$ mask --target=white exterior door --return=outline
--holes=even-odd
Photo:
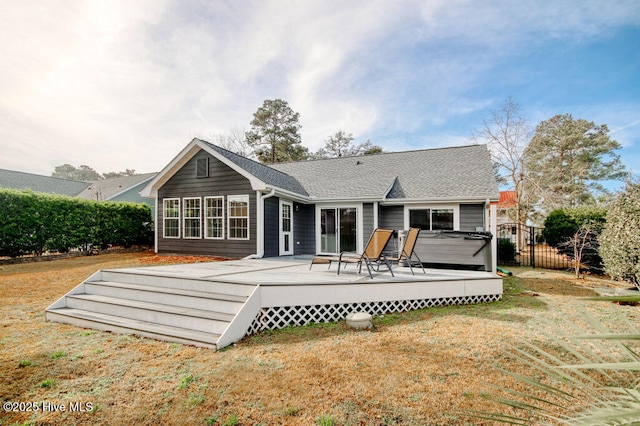
[[[279,255],[293,255],[294,251],[293,244],[293,206],[292,202],[281,199],[279,203]]]

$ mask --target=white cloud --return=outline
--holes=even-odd
[[[480,95],[473,92],[489,82],[495,65],[529,44],[562,38],[578,43],[615,25],[638,24],[638,9],[632,1],[604,9],[598,1],[580,3],[559,1],[546,3],[451,1],[237,1],[128,1],[90,2],[62,0],[55,2],[6,2],[0,5],[0,43],[4,63],[0,66],[0,147],[13,153],[0,159],[0,167],[48,174],[59,163],[87,164],[102,172],[134,168],[141,172],[159,170],[196,134],[211,135],[238,127],[248,127],[252,115],[265,99],[284,98],[301,116],[303,142],[314,150],[339,129],[354,134],[357,140],[389,145],[388,149],[421,146],[428,137],[435,144],[464,144],[468,137],[468,125],[457,132],[445,127],[454,120],[468,119],[509,94]]]

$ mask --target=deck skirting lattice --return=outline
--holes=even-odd
[[[502,294],[493,294],[489,295],[482,295],[412,300],[406,300],[371,302],[298,306],[265,307],[257,314],[247,332],[250,335],[261,331],[279,329],[289,326],[300,326],[312,323],[331,322],[345,319],[349,313],[362,311],[374,315],[401,312],[439,306],[473,304],[494,302],[501,299]]]

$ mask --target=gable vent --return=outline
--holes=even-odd
[[[196,159],[196,178],[205,178],[209,176],[209,158],[207,157],[205,158],[200,158]]]

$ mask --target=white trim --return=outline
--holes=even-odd
[[[250,196],[247,194],[241,194],[239,195],[227,195],[227,239],[232,240],[250,240]],[[235,237],[231,237],[231,228],[230,223],[231,219],[241,219],[246,218],[247,222],[246,228],[247,232],[247,236],[241,238]],[[247,206],[247,216],[231,216],[231,202],[246,202]]]
[[[432,199],[426,198],[419,199],[421,198],[386,199],[380,203],[384,205],[427,204],[461,204],[482,203],[486,201],[486,197],[449,197],[447,198],[437,198]],[[493,198],[492,201],[496,201]]]
[[[280,198],[279,201],[278,222],[279,238],[279,256],[290,255],[294,255],[293,229],[294,223],[293,206],[293,202]],[[290,210],[290,230],[285,233],[282,228],[283,214],[283,206],[285,205],[289,206]],[[287,251],[284,250],[284,240],[286,235],[290,236],[289,237],[289,250]]]
[[[225,222],[226,224],[225,215],[225,201],[224,196],[205,196],[203,204],[203,215],[204,219],[203,226],[204,231],[203,235],[204,239],[219,240],[224,239],[225,235]],[[208,236],[208,219],[218,219],[218,218],[222,219],[222,226],[221,235],[217,237],[213,236]],[[207,213],[208,206],[207,205],[207,201],[211,199],[217,199],[221,201],[221,210],[222,216],[208,216]]]
[[[496,275],[497,271],[497,208],[496,204],[490,205],[491,212],[490,227],[490,231],[492,235],[491,246],[491,272]]]
[[[166,166],[140,191],[140,195],[143,197],[153,198],[158,196],[158,189],[160,188],[195,155],[200,151],[201,146],[196,143],[197,139],[194,139]]]
[[[404,206],[404,229],[410,229],[410,219],[409,210],[434,209],[449,209],[453,210],[453,230],[458,231],[460,230],[460,204],[410,204]]]
[[[376,229],[379,227],[379,202],[374,202],[373,205],[373,228]]]
[[[159,215],[159,207],[158,203],[159,201],[157,197],[154,200],[155,209],[154,210],[154,223],[156,228],[156,232],[154,232],[154,253],[158,253],[159,234],[160,234],[158,227],[160,225],[158,221]],[[164,227],[162,223],[162,227],[164,230]]]
[[[268,193],[264,194],[260,191],[256,191],[256,201],[257,205],[256,214],[256,254],[248,257],[262,258],[264,255],[264,242],[265,238],[264,233],[265,222],[264,213],[265,199],[273,197],[277,191],[275,189],[271,189]]]
[[[162,200],[163,220],[162,224],[163,234],[163,238],[168,239],[179,239],[181,236],[181,212],[182,214],[181,205],[181,198],[165,198]],[[165,222],[167,219],[178,220],[178,236],[166,236],[166,229]],[[166,214],[166,208],[165,201],[177,201],[178,203],[177,212],[178,210],[178,217],[171,217],[167,218],[165,212]]]

